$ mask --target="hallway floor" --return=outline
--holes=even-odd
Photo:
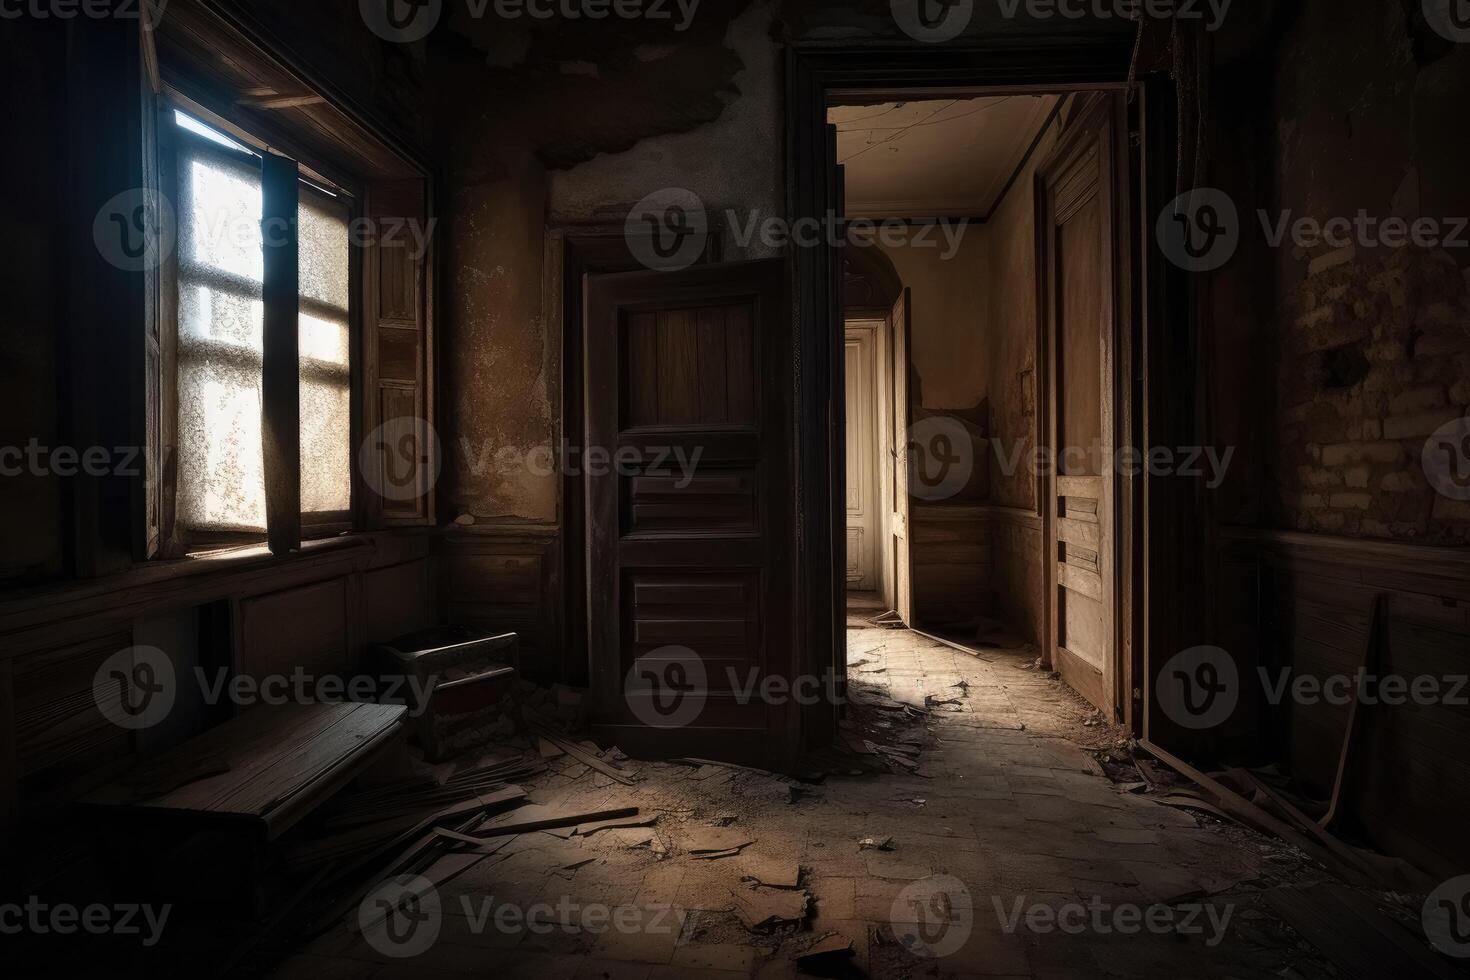
[[[438,888],[443,920],[436,943],[412,959],[389,957],[344,922],[279,967],[280,977],[427,977],[458,975],[639,980],[798,976],[797,956],[819,946],[837,951],[804,965],[821,975],[891,977],[1327,977],[1333,974],[1269,912],[1268,891],[1313,878],[1306,861],[1272,840],[1130,793],[1112,784],[1082,745],[1111,745],[1120,735],[1094,721],[1079,698],[1028,663],[1035,651],[964,653],[904,630],[859,627],[854,619],[849,632],[852,698],[892,710],[890,700],[928,709],[918,724],[893,730],[896,744],[918,744],[918,767],[902,775],[831,774],[816,784],[725,766],[625,762],[641,771],[638,783],[624,787],[563,758],[527,787],[537,802],[583,806],[634,806],[657,823],[566,838],[547,832],[524,834]],[[541,903],[565,909],[537,928],[484,920],[487,910]],[[624,909],[647,928],[578,929],[578,908]],[[736,853],[705,859],[692,852],[723,844]]]

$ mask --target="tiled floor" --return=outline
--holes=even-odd
[[[545,832],[522,836],[438,890],[439,938],[414,958],[392,956],[343,924],[280,966],[280,977],[481,976],[550,978],[726,978],[797,976],[795,957],[832,932],[852,941],[853,957],[840,975],[1034,977],[1313,977],[1329,975],[1260,906],[1260,888],[1301,879],[1301,860],[1273,843],[1117,789],[1078,744],[1103,744],[1117,734],[1099,726],[1084,727],[1087,707],[1048,676],[1024,667],[1035,651],[986,651],[981,659],[901,630],[853,629],[849,637],[856,698],[871,690],[916,705],[939,701],[916,732],[924,736],[918,771],[903,775],[833,775],[817,786],[748,771],[640,763],[641,781],[627,788],[567,764],[532,786],[538,800],[633,806],[660,818],[652,830],[611,830],[566,841]],[[801,899],[745,880],[796,864],[811,902],[805,923],[752,932],[739,914],[751,901]],[[716,824],[754,840],[737,856],[702,861],[688,851],[695,834]],[[547,924],[528,929],[517,917],[540,902],[561,908]],[[595,928],[604,913],[623,928]],[[891,850],[859,845],[891,839]]]

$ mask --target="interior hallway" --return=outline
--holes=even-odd
[[[619,762],[640,771],[635,785],[622,787],[564,756],[526,785],[536,803],[591,808],[635,806],[655,823],[566,838],[550,832],[523,834],[438,888],[444,919],[438,942],[410,963],[384,956],[346,921],[283,964],[277,977],[483,975],[537,978],[716,978],[797,976],[797,957],[816,947],[837,946],[837,955],[805,966],[816,973],[841,976],[1228,977],[1329,975],[1263,907],[1266,892],[1309,876],[1300,859],[1276,843],[1116,787],[1082,746],[1116,744],[1117,732],[1089,721],[1092,709],[1050,676],[1029,667],[1028,651],[966,654],[904,630],[874,628],[850,619],[851,717],[878,754],[820,761],[826,778],[811,782],[715,765]],[[629,932],[474,928],[473,915],[487,900],[523,908],[564,899],[575,909],[596,903],[637,909],[649,928]],[[1108,924],[1119,906],[1170,906],[1181,931],[1154,934],[1101,927],[1054,929],[1037,908],[1086,907]],[[917,764],[886,775],[857,772],[915,745]],[[671,906],[677,927],[653,929],[653,910]],[[727,844],[735,853],[710,859],[692,851]]]

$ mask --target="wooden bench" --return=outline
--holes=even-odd
[[[236,718],[178,746],[135,771],[84,798],[82,803],[137,815],[224,822],[254,829],[265,842],[276,840],[359,774],[400,730],[409,709],[401,705],[325,702],[255,707]]]

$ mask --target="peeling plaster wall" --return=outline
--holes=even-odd
[[[774,3],[756,3],[729,23],[722,44],[737,56],[742,66],[719,96],[724,108],[716,119],[689,131],[650,137],[621,152],[600,154],[586,162],[550,175],[549,209],[552,222],[621,220],[631,207],[648,194],[672,186],[692,191],[703,201],[711,220],[723,231],[721,256],[726,260],[773,256],[781,252],[762,243],[760,233],[746,234],[753,222],[784,216],[784,143],[781,123],[780,50],[771,40]],[[669,57],[665,49],[654,49],[644,55],[651,61]]]
[[[603,21],[595,27],[470,18],[451,6],[452,37],[430,57],[440,65],[440,97],[452,114],[465,104],[475,112],[443,122],[449,143],[451,199],[472,206],[450,232],[452,256],[445,284],[452,310],[446,441],[457,446],[448,453],[447,509],[480,519],[545,524],[556,522],[556,481],[522,469],[472,465],[459,443],[463,434],[476,449],[487,437],[510,455],[545,455],[556,435],[560,338],[546,334],[540,309],[541,247],[531,234],[531,220],[555,223],[620,223],[632,205],[653,191],[675,186],[698,193],[721,237],[721,258],[731,260],[781,254],[749,232],[752,220],[785,215],[782,42],[791,40],[904,41],[887,3],[851,5],[704,0],[686,32],[655,24]],[[977,5],[966,35],[990,37],[1067,33],[1131,33],[1128,23],[1007,18],[987,5]]]
[[[457,148],[452,164],[450,269],[446,278],[449,313],[441,371],[449,395],[444,404],[445,475],[442,495],[450,518],[467,514],[479,519],[514,519],[551,524],[556,520],[558,478],[549,456],[556,428],[556,410],[552,401],[559,338],[546,337],[542,322],[539,270],[542,262],[546,173],[526,147],[501,138],[492,128]]]
[[[620,224],[632,206],[653,191],[675,186],[699,194],[719,235],[723,260],[779,255],[782,251],[749,234],[753,220],[785,216],[783,47],[793,40],[913,44],[898,28],[887,0],[853,5],[770,0],[704,0],[687,30],[610,19],[596,24],[467,18],[457,4],[447,3],[449,29],[437,35],[429,56],[444,117],[439,121],[451,220],[444,232],[441,419],[448,462],[440,486],[442,514],[472,524],[454,537],[447,574],[451,616],[540,633],[534,643],[563,643],[563,674],[579,673],[577,637],[552,637],[559,619],[559,482],[549,464],[561,413],[561,343],[543,302],[545,226]],[[988,371],[981,358],[951,358],[920,340],[916,355],[925,379],[924,404],[956,409],[976,405],[981,424]],[[993,5],[976,4],[968,36],[991,38],[1101,32],[1132,37],[1132,25],[1116,18],[1100,23],[1004,17]],[[969,301],[977,324],[987,311],[976,274]],[[985,265],[983,235],[966,244]]]
[[[701,195],[714,227],[722,228],[722,258],[729,260],[780,254],[753,235],[744,244],[736,237],[753,219],[784,215],[784,167],[779,123],[779,50],[770,42],[773,6],[760,3],[741,13],[709,39],[734,57],[738,69],[718,91],[719,103],[713,114],[699,109],[690,121],[677,107],[650,102],[652,87],[637,91],[637,109],[618,101],[631,95],[622,82],[600,95],[598,82],[610,83],[596,63],[580,63],[579,71],[529,77],[512,67],[501,73],[522,95],[490,104],[452,126],[449,174],[452,223],[449,274],[444,281],[450,312],[444,364],[446,472],[442,498],[451,517],[462,515],[501,525],[557,525],[560,477],[552,465],[560,425],[560,336],[549,331],[542,305],[545,229],[548,224],[619,223],[639,198],[666,187],[683,187]],[[585,137],[553,128],[551,119],[574,131],[577,119],[589,119],[594,129],[619,113],[631,113],[625,132],[605,138],[633,144],[557,171],[546,164],[585,147]],[[670,71],[691,57],[719,64],[716,53],[629,40],[625,70]],[[688,129],[630,140],[626,132],[668,127],[674,120]],[[602,51],[604,61],[621,63],[616,51]],[[692,90],[687,97],[696,102],[707,95]]]

